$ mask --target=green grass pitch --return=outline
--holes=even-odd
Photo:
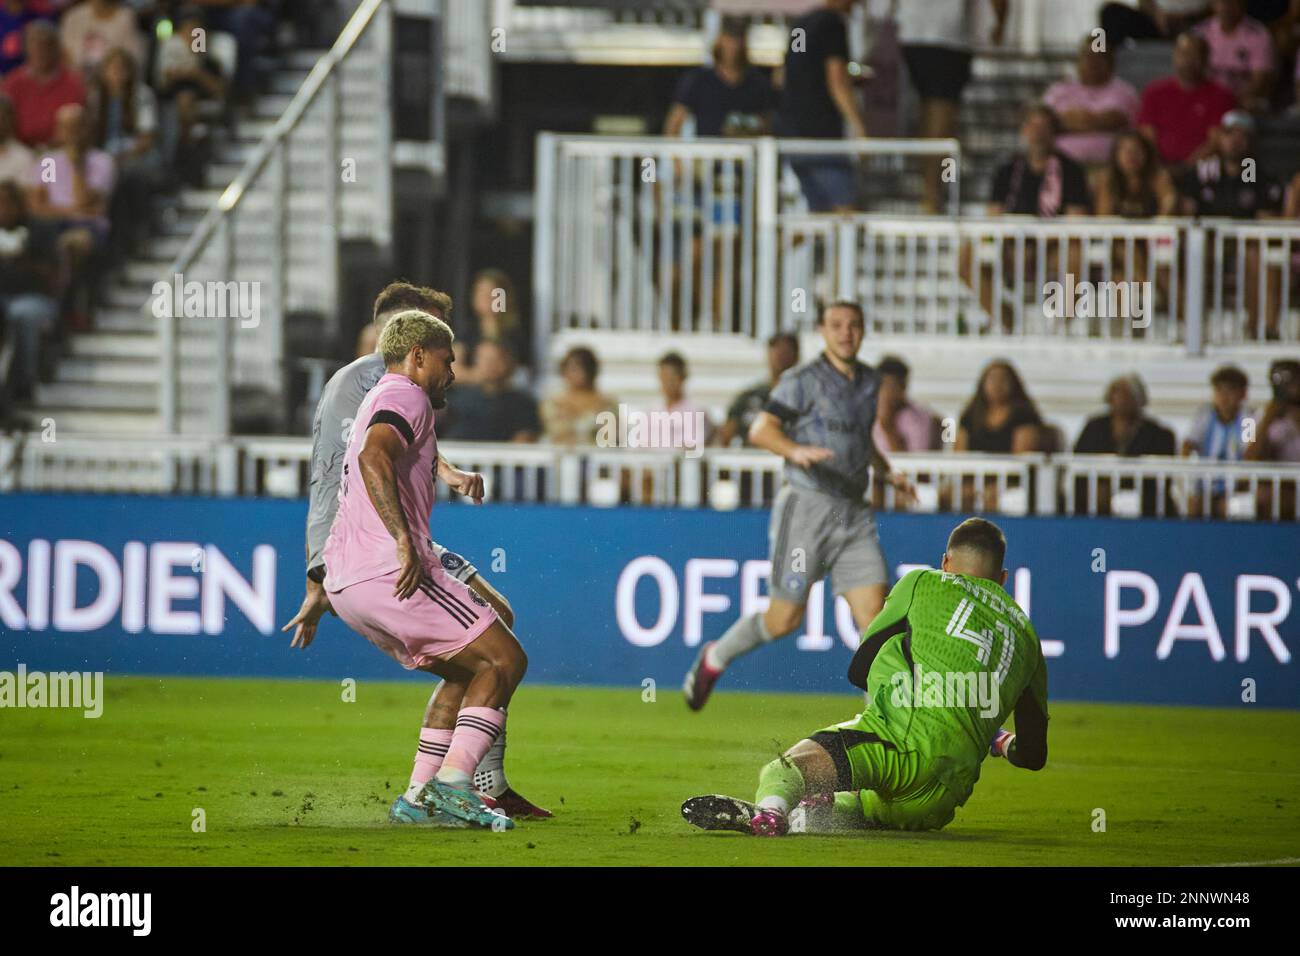
[[[0,858],[10,865],[1139,865],[1300,862],[1300,716],[1298,712],[1054,703],[1048,768],[1036,775],[988,760],[976,792],[948,829],[928,834],[875,833],[767,840],[695,831],[679,818],[683,798],[713,791],[751,797],[758,767],[781,749],[821,726],[850,716],[860,698],[844,695],[755,694],[721,691],[702,714],[688,713],[678,693],[662,687],[656,702],[643,702],[641,689],[525,687],[512,705],[507,765],[513,785],[557,815],[506,833],[392,827],[385,822],[386,808],[405,785],[428,687],[415,683],[358,683],[356,703],[343,703],[340,685],[329,682],[108,677],[102,718],[55,710],[0,711]],[[206,833],[191,828],[196,807],[206,814]],[[1105,832],[1094,831],[1094,810],[1105,810]]]

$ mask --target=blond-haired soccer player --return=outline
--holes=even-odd
[[[311,476],[307,530],[307,591],[298,614],[284,629],[297,628],[292,646],[305,648],[311,643],[319,618],[330,607],[323,586],[325,571],[323,552],[338,506],[338,492],[348,439],[361,402],[387,371],[382,356],[375,350],[337,371],[325,385],[314,415]],[[389,818],[395,823],[429,823],[434,821],[412,802],[438,769],[446,752],[464,689],[463,683],[442,681],[435,689],[428,703],[407,791],[394,802]],[[503,729],[474,774],[475,785],[511,817],[549,818],[552,813],[535,805],[512,788],[504,771],[508,731]],[[446,293],[399,280],[386,286],[373,301],[372,324],[378,335],[393,316],[409,309],[419,309],[447,322],[452,312],[452,300]],[[514,628],[514,612],[508,600],[465,558],[434,541],[431,545],[446,572],[470,586],[492,605],[507,627]],[[473,499],[482,493],[482,476],[458,470],[441,453],[438,457],[438,476],[452,489]]]
[[[427,533],[434,500],[434,479],[438,457],[433,410],[445,407],[445,393],[454,381],[451,329],[440,318],[420,310],[406,310],[392,317],[380,333],[378,349],[386,371],[360,404],[344,458],[335,517],[324,549],[325,591],[331,608],[351,627],[407,668],[426,670],[463,689],[444,755],[432,777],[414,793],[404,794],[398,801],[434,821],[452,825],[512,827],[509,817],[486,804],[474,788],[472,775],[505,725],[505,709],[526,668],[526,657],[514,636],[487,599],[448,572]],[[470,493],[481,501],[481,481]]]

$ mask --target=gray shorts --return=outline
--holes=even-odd
[[[431,539],[427,539],[429,544],[438,558],[444,570],[452,577],[468,585],[471,578],[478,573],[476,567],[460,555],[447,549]]]
[[[888,584],[888,572],[878,538],[874,514],[868,505],[785,484],[775,497],[769,528],[769,542],[771,565],[769,595],[796,604],[806,604],[809,589],[829,572],[834,595],[841,595],[856,587]]]

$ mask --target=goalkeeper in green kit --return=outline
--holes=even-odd
[[[719,795],[693,797],[682,805],[683,818],[704,830],[731,830],[765,836],[860,829],[932,830],[944,827],[971,795],[985,755],[1005,758],[1016,767],[1039,771],[1047,760],[1047,674],[1039,641],[1027,616],[1004,590],[1006,541],[999,527],[983,518],[970,518],[951,532],[940,570],[917,569],[898,582],[865,633],[848,671],[850,682],[866,691],[868,704],[862,715],[812,734],[761,769],[755,803]],[[1014,711],[1015,734],[1000,728]]]

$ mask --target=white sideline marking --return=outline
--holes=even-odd
[[[1226,867],[1232,868],[1239,867],[1246,867],[1280,865],[1289,865],[1300,864],[1300,857],[1288,857],[1279,859],[1256,861],[1204,864],[1188,864],[1185,866]]]

